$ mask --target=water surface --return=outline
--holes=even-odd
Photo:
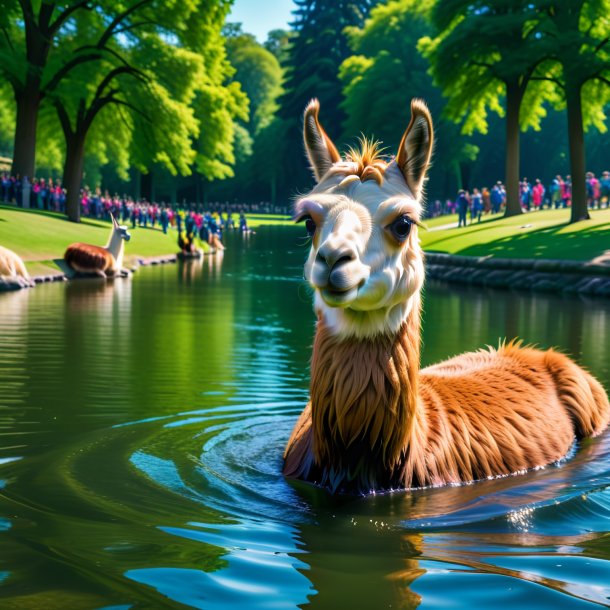
[[[280,474],[282,450],[308,395],[308,370],[314,323],[309,292],[301,280],[306,248],[299,229],[262,229],[248,240],[234,235],[223,258],[206,257],[201,263],[141,269],[132,279],[105,283],[97,280],[39,286],[31,291],[0,295],[0,608],[64,609],[193,608],[210,609],[337,608],[591,608],[610,604],[610,435],[582,443],[564,463],[527,474],[464,486],[354,498],[334,498],[308,485],[286,481]],[[516,335],[544,347],[556,346],[572,355],[610,386],[610,305],[607,301],[523,295],[429,284],[425,294],[424,365]]]

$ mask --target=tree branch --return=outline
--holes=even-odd
[[[90,0],[82,0],[78,2],[67,8],[49,25],[48,30],[51,35],[54,35],[61,27],[71,16],[74,13],[83,7],[87,10],[91,10]]]
[[[67,112],[65,108],[62,103],[57,99],[54,104],[56,109],[61,126],[65,136],[66,140],[73,135],[69,117]]]
[[[594,54],[597,54],[609,41],[610,43],[610,37],[607,37],[599,43],[595,48],[594,50]]]
[[[7,27],[2,26],[0,28],[4,34],[5,37],[9,47],[12,52],[15,52],[15,50],[9,35]]]
[[[126,32],[137,28],[146,25],[159,25],[157,21],[151,20],[144,20],[146,21],[137,22],[127,26],[115,30],[114,34],[118,34]]]
[[[131,14],[146,4],[150,3],[153,0],[141,0],[115,17],[104,32],[97,44],[98,48],[104,47],[110,38],[116,33],[114,29]]]
[[[54,91],[64,77],[66,77],[69,72],[77,66],[83,63],[100,59],[103,55],[99,52],[89,54],[77,55],[70,61],[63,65],[43,88],[41,88],[41,99]]]
[[[610,85],[610,80],[603,76],[599,75],[598,74],[595,78],[608,85]]]
[[[553,77],[543,76],[532,76],[529,80],[536,81],[547,81],[552,82],[565,91],[565,85],[558,79]]]

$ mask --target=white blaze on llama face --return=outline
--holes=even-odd
[[[319,183],[311,193],[296,203],[295,214],[297,221],[303,221],[313,243],[305,267],[305,276],[315,291],[315,308],[331,332],[342,337],[366,337],[396,332],[405,321],[417,298],[424,279],[423,258],[417,232],[421,211],[419,200],[425,171],[429,161],[432,142],[432,127],[428,111],[420,101],[412,105],[412,118],[395,161],[387,163],[379,158],[376,146],[363,141],[363,151],[351,151],[347,160],[341,160],[317,120],[318,105],[310,104],[305,114],[305,145]]]
[[[297,202],[295,209],[297,219],[305,221],[307,232],[312,236],[312,245],[305,267],[305,276],[315,291],[315,308],[323,315],[326,325],[334,332],[342,336],[364,337],[397,331],[405,320],[412,306],[412,298],[421,288],[423,281],[423,260],[417,230],[420,214],[420,206],[407,191],[403,177],[394,162],[387,167],[382,186],[371,180],[363,182],[355,176],[342,173],[330,174],[310,195]]]

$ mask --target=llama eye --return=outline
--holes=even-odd
[[[399,217],[388,226],[393,236],[399,241],[404,241],[408,236],[410,232],[413,222],[408,216],[404,215]]]
[[[315,221],[310,217],[312,216],[307,216],[303,218],[300,220],[305,222],[305,225],[306,231],[309,237],[313,237],[315,233],[316,229],[316,225]]]

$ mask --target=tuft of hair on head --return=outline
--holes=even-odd
[[[383,182],[383,177],[388,164],[386,160],[382,158],[382,154],[385,149],[381,147],[381,143],[362,136],[359,139],[360,148],[349,147],[346,156],[347,161],[354,163],[356,167],[355,173],[363,182],[367,180],[375,180],[380,186]]]

